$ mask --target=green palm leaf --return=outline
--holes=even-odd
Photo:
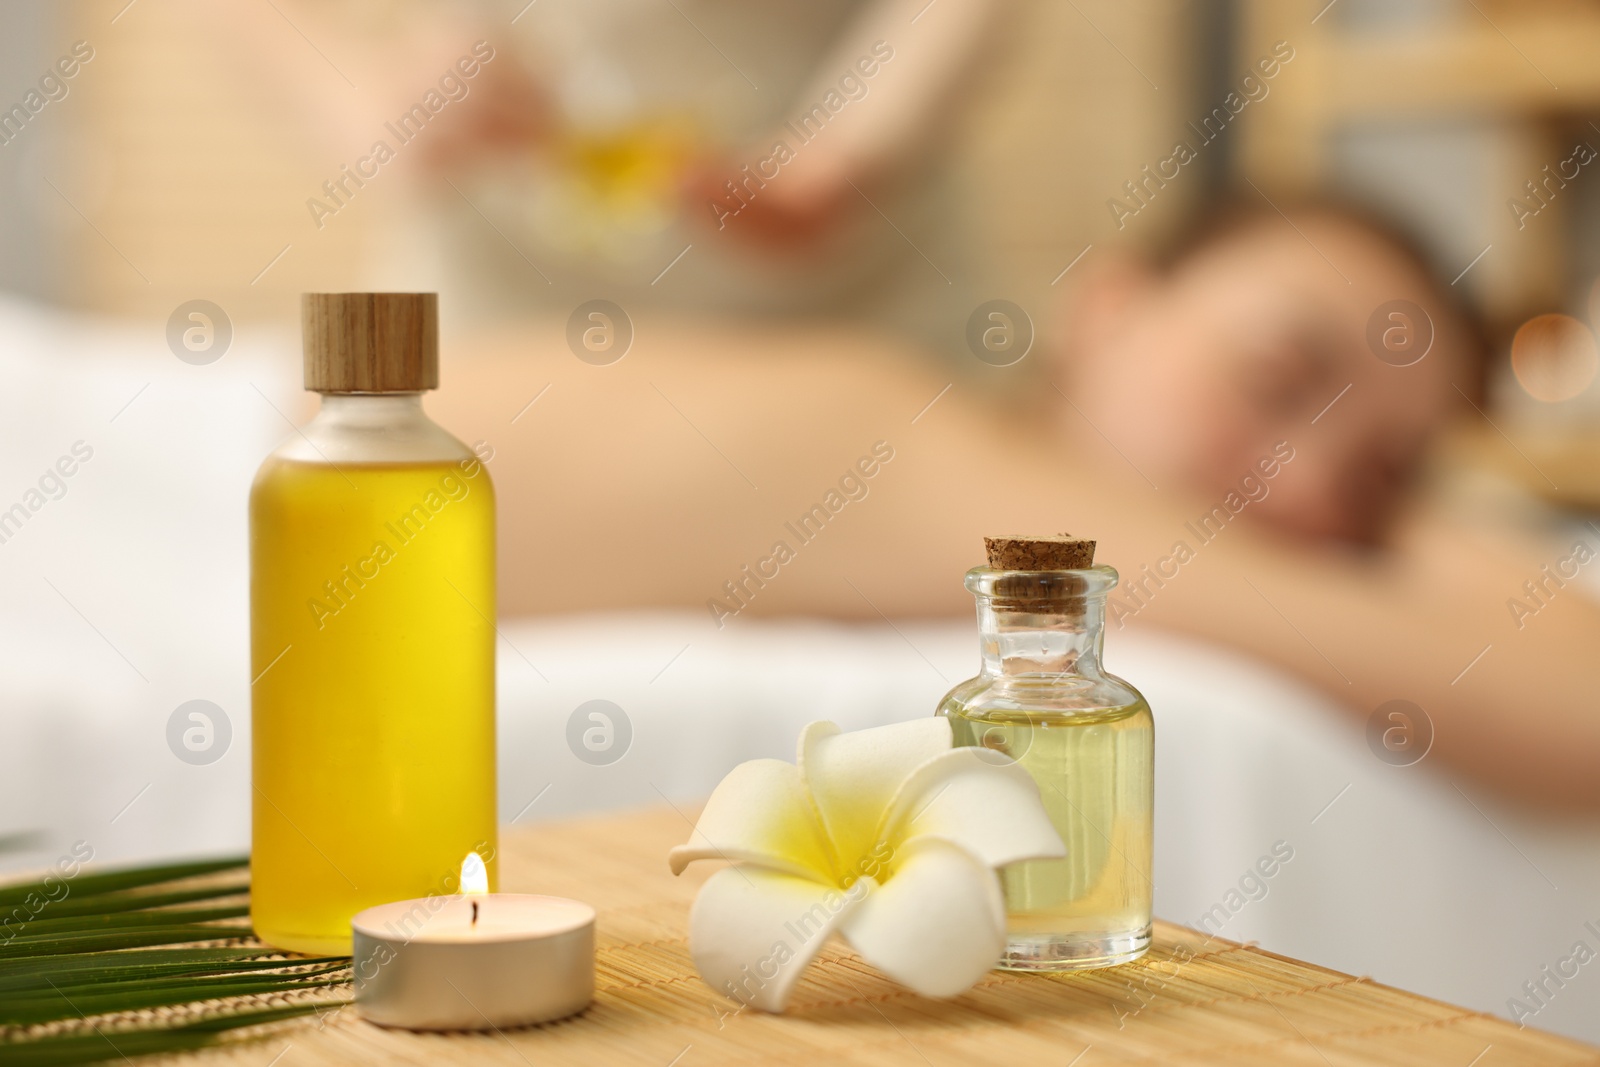
[[[27,971],[0,976],[0,994],[41,992],[53,989],[68,992],[79,989],[99,989],[123,982],[154,984],[172,979],[187,979],[207,975],[246,976],[258,971],[283,971],[291,967],[303,974],[316,973],[325,967],[330,970],[349,966],[343,957],[310,957],[285,960],[273,953],[272,958],[244,957],[211,961],[165,960],[133,965],[110,966],[104,956],[96,954],[65,958],[78,964],[76,968]],[[117,953],[117,960],[139,955],[186,954],[185,950],[149,950],[145,952]]]
[[[52,937],[18,937],[0,947],[0,960],[28,956],[49,956],[90,952],[103,952],[126,948],[171,944],[183,944],[250,937],[253,932],[246,926],[225,927],[196,924],[165,924],[147,929],[103,932],[83,932]]]
[[[26,903],[30,896],[50,901],[65,888],[67,897],[92,895],[163,883],[248,866],[248,857],[239,856],[216,860],[180,863],[77,875],[69,880],[59,875],[42,881],[0,888],[0,905]]]
[[[211,967],[216,971],[245,966],[246,961],[258,961],[269,966],[285,966],[282,959],[267,961],[262,958],[281,956],[276,950],[262,946],[258,947],[150,949],[119,952],[112,961],[97,955],[57,957],[0,961],[0,982],[17,975],[53,975],[63,973],[108,973],[113,970],[147,971],[154,973],[159,970],[184,966]]]
[[[52,919],[83,915],[104,915],[118,912],[159,907],[245,895],[249,892],[248,882],[230,882],[224,884],[203,886],[185,890],[158,892],[144,889],[79,896],[75,895],[49,904],[44,913]]]
[[[0,1067],[84,1063],[191,1049],[225,1040],[245,1040],[264,1033],[274,1024],[348,1003],[348,958],[291,956],[260,944],[246,923],[248,884],[232,873],[248,865],[244,856],[82,874],[0,887],[0,1056]],[[265,1006],[261,998],[287,996],[295,1002]]]
[[[100,992],[80,990],[72,994],[63,991],[23,998],[9,998],[0,1008],[0,1023],[29,1025],[77,1017],[140,1010],[240,996],[280,993],[284,987],[284,979],[271,976],[216,976],[201,982],[182,980],[165,987],[155,987],[140,982],[135,988]],[[294,989],[322,988],[345,983],[346,978],[340,977],[296,981]]]
[[[341,1001],[326,1001],[231,1014],[186,1025],[138,1030],[116,1030],[85,1027],[85,1033],[49,1037],[14,1043],[0,1042],[0,1065],[7,1067],[52,1067],[56,1065],[89,1063],[141,1055],[189,1050],[215,1043],[220,1035],[235,1029],[260,1026],[307,1015],[345,1003]]]
[[[60,936],[64,934],[132,929],[187,923],[200,923],[249,916],[249,905],[231,905],[223,907],[191,909],[128,910],[106,914],[43,918],[32,921],[24,928],[20,939]]]

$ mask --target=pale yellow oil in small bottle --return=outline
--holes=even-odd
[[[1101,669],[1106,598],[1119,579],[1112,567],[1089,565],[1094,543],[1064,537],[989,539],[990,560],[1021,548],[1020,562],[1073,560],[1075,565],[1056,569],[1012,570],[981,566],[967,573],[965,584],[977,602],[981,673],[956,685],[942,700],[936,713],[948,717],[955,745],[983,747],[1013,758],[1036,782],[1041,802],[1066,850],[1063,858],[1017,861],[999,871],[1007,909],[1007,936],[1000,967],[1016,970],[1066,970],[1112,966],[1134,960],[1149,950],[1152,930],[1152,897],[1154,726],[1149,704],[1131,684]]]
[[[1012,756],[1037,782],[1044,807],[1068,851],[1064,859],[1019,861],[1000,871],[1007,904],[1009,936],[1016,942],[1048,937],[1086,939],[1147,929],[1151,920],[1153,725],[1150,709],[1142,700],[1124,706],[1071,712],[986,709],[975,713],[954,700],[945,705],[956,745],[980,745]]]
[[[273,458],[259,472],[250,498],[251,544],[253,809],[252,920],[261,939],[277,947],[311,953],[349,954],[352,914],[371,905],[447,891],[467,852],[486,852],[493,886],[496,825],[494,686],[494,496],[487,470],[475,459],[414,463],[321,463]]]

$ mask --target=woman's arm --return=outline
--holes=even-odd
[[[735,625],[753,615],[800,613],[855,619],[968,613],[961,575],[979,560],[984,533],[1069,530],[1101,541],[1098,557],[1124,574],[1122,625],[1174,628],[1254,654],[1310,681],[1345,704],[1360,723],[1387,699],[1419,703],[1435,725],[1434,760],[1526,799],[1592,808],[1600,806],[1600,720],[1593,695],[1600,691],[1600,608],[1571,588],[1517,628],[1505,603],[1549,560],[1481,544],[1449,528],[1414,522],[1382,557],[1359,558],[1284,540],[1239,518],[1205,541],[1194,523],[1217,503],[1146,483],[1110,446],[1070,445],[1034,413],[995,407],[968,386],[930,375],[887,343],[843,332],[742,332],[644,322],[628,356],[608,368],[585,365],[565,350],[564,323],[553,322],[468,345],[475,355],[447,363],[443,391],[429,404],[459,435],[490,442],[502,510],[502,604],[507,614],[677,605],[705,612],[707,627]],[[1192,551],[1180,566],[1169,562],[1179,541]],[[783,541],[793,558],[764,565]],[[823,520],[831,490],[845,503]]]
[[[955,5],[920,0],[873,0],[865,3],[814,67],[811,78],[784,110],[783,118],[754,146],[765,153],[781,142],[785,147],[781,169],[739,211],[735,232],[777,244],[809,244],[851,212],[871,211],[868,200],[882,183],[916,165],[954,106],[956,89],[968,83],[974,62],[991,40],[1000,0],[963,0]],[[693,199],[725,200],[726,166],[712,166],[691,194]]]

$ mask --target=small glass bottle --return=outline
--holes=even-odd
[[[371,905],[449,891],[467,853],[480,852],[495,879],[495,498],[489,475],[477,455],[425,416],[420,393],[438,386],[436,294],[306,294],[303,303],[306,387],[323,395],[318,414],[261,465],[250,494],[253,827],[251,917],[259,938],[278,948],[317,954],[350,954],[352,914]]]
[[[1154,732],[1151,710],[1137,689],[1101,669],[1106,597],[1119,578],[1111,567],[1091,565],[1094,543],[1063,538],[989,539],[991,565],[970,570],[964,584],[976,597],[982,659],[981,673],[951,689],[936,712],[949,718],[956,745],[983,746],[1011,756],[1036,779],[1044,806],[1068,850],[1065,859],[1021,861],[1000,871],[1008,912],[1008,939],[1001,967],[1016,970],[1061,970],[1109,966],[1139,958],[1150,944]]]

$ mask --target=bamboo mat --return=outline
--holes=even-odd
[[[652,1067],[746,1064],[940,1065],[979,1062],[1097,1067],[1113,1064],[1313,1065],[1380,1064],[1486,1066],[1600,1064],[1600,1050],[1360,979],[1166,924],[1157,924],[1155,946],[1146,958],[1128,966],[1072,975],[1017,975],[995,972],[964,996],[948,1001],[925,1000],[889,982],[834,941],[807,973],[783,1017],[742,1010],[704,985],[692,969],[685,936],[688,905],[713,864],[674,879],[665,866],[666,849],[686,838],[690,827],[683,814],[665,809],[507,830],[502,841],[502,889],[574,896],[598,907],[597,1001],[582,1015],[562,1023],[501,1033],[428,1036],[381,1029],[360,1021],[355,1009],[285,1025],[266,1038],[169,1059],[171,1063],[295,1067],[360,1064],[648,1065]]]

